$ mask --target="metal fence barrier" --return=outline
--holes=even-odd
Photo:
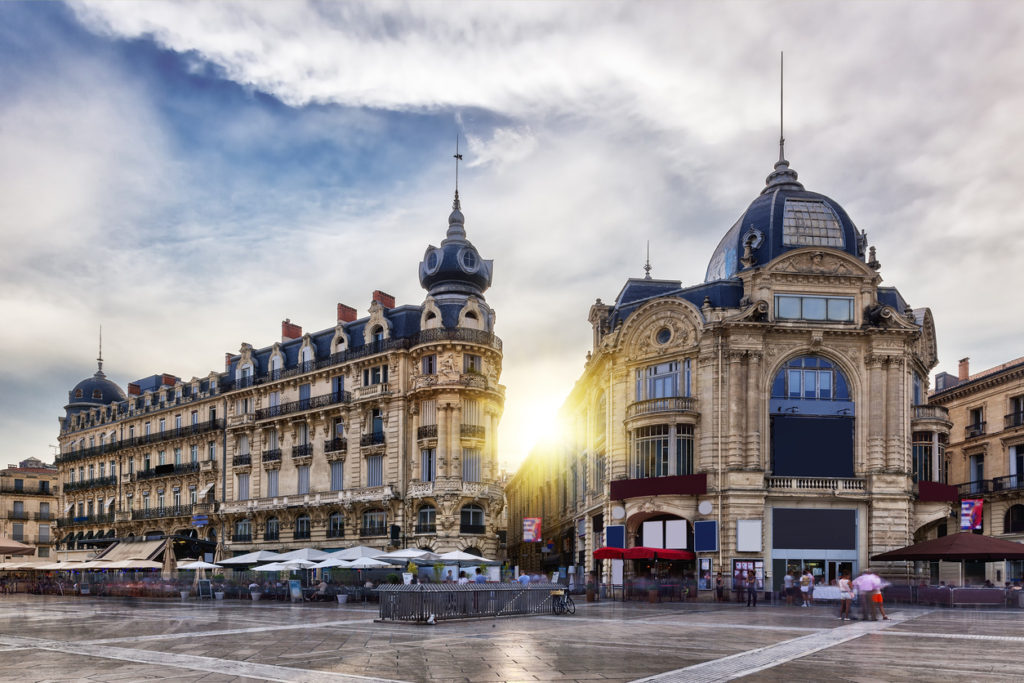
[[[380,585],[377,589],[379,599],[379,615],[381,620],[423,623],[459,619],[538,614],[548,614],[552,612],[551,594],[552,590],[563,590],[563,586],[550,583],[533,583],[526,585],[515,583],[459,584]]]

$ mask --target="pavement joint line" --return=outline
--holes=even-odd
[[[173,667],[241,677],[254,678],[284,683],[319,683],[323,682],[368,683],[403,683],[398,681],[350,674],[343,674],[203,656],[89,645],[56,640],[0,635],[0,645],[18,645],[28,648],[153,665]]]
[[[293,630],[301,630],[313,628],[323,628],[362,623],[373,623],[363,620],[342,620],[338,621],[280,625],[268,625],[251,627],[170,633],[141,636],[125,636],[79,641],[68,641],[86,645],[99,645],[126,641],[135,642],[178,639],[182,638],[205,637],[254,633]]]
[[[1006,636],[979,634],[955,634],[926,632],[906,631],[888,631],[886,635],[931,638],[949,639],[960,640],[975,640],[1009,642],[1024,642],[1024,637],[1020,636]]]
[[[718,628],[776,631],[790,631],[816,633],[832,630],[826,627],[791,626],[754,624],[742,624],[711,622],[694,622],[690,621],[682,622],[671,622],[667,624],[665,619],[643,619],[629,621],[634,624],[645,624],[659,626],[665,626],[669,625],[683,627]],[[614,619],[576,619],[572,621],[580,621],[606,623],[621,623],[622,620]],[[547,620],[554,619],[559,619],[559,617],[544,616],[539,618]]]
[[[632,683],[672,683],[677,681],[689,683],[712,683],[732,680],[763,671],[858,638],[864,635],[886,629],[920,615],[903,614],[892,616],[889,621],[856,622],[814,634],[807,635],[675,670],[636,680]]]

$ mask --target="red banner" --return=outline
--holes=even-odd
[[[541,538],[541,526],[542,518],[537,517],[533,518],[523,518],[523,542],[538,542]]]
[[[967,499],[961,501],[961,530],[966,531],[982,529],[982,523],[983,499]]]

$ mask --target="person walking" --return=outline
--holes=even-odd
[[[795,589],[795,579],[793,575],[793,571],[788,571],[784,577],[784,592],[787,606],[792,606]]]
[[[852,586],[856,589],[858,598],[861,604],[861,616],[862,620],[877,620],[876,608],[876,604],[871,597],[880,583],[875,581],[879,578],[875,575],[864,571],[852,581]]]
[[[748,570],[746,581],[747,595],[747,607],[757,607],[757,580],[755,570]]]
[[[721,602],[725,601],[724,589],[725,591],[725,584],[723,576],[721,572],[718,572],[715,581],[716,601]]]
[[[812,603],[813,577],[809,569],[805,569],[799,581],[801,595],[802,597],[802,607],[810,607]]]
[[[850,620],[849,612],[853,594],[852,587],[850,581],[849,574],[845,571],[841,576],[838,583],[840,594],[840,620]]]

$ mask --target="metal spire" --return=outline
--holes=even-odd
[[[97,361],[98,363],[98,369],[96,374],[99,376],[104,376],[102,369],[102,365],[103,361],[102,356],[102,325],[100,325],[99,330],[99,348]]]
[[[648,280],[652,279],[650,274],[651,268],[650,260],[650,256],[649,239],[647,242],[647,253],[645,265],[644,264],[645,277],[644,279]]]
[[[453,205],[453,209],[457,209],[460,208],[459,203],[458,187],[459,173],[459,162],[463,160],[463,156],[459,152],[459,137],[457,133],[456,142],[456,153],[452,156],[455,160],[455,199]]]
[[[779,160],[780,162],[785,160],[784,146],[785,141],[783,132],[784,128],[783,124],[785,119],[783,118],[784,112],[783,104],[784,86],[784,53],[780,51],[780,138],[779,142],[780,148],[780,155]]]

